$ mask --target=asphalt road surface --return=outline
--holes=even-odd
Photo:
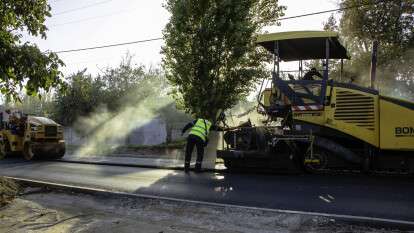
[[[414,177],[395,177],[352,175],[284,175],[232,174],[203,173],[199,174],[194,173],[186,174],[180,171],[157,169],[79,164],[58,162],[28,162],[17,159],[7,159],[0,161],[0,175],[97,188],[107,189],[125,192],[201,201],[266,208],[361,216],[399,220],[414,221]]]

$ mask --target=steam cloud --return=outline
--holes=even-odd
[[[80,118],[77,125],[81,128],[81,130],[88,135],[88,139],[86,141],[75,153],[81,156],[109,153],[119,146],[124,144],[125,137],[135,129],[143,126],[159,116],[160,110],[172,102],[170,99],[164,98],[156,98],[156,96],[151,96],[139,101],[135,104],[131,103],[127,104],[118,111],[114,113],[110,112],[104,107],[98,108],[96,112],[89,117]]]

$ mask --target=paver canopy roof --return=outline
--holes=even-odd
[[[347,52],[338,39],[338,33],[329,31],[293,31],[289,32],[282,32],[258,35],[257,42],[273,54],[275,50],[276,41],[278,42],[279,50],[279,57],[284,61],[308,60],[317,59],[326,59],[326,51],[325,47],[326,43],[326,39],[329,39],[330,51],[329,57],[332,59],[349,59]]]

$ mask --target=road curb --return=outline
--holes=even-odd
[[[390,219],[371,217],[347,215],[311,212],[291,210],[275,209],[255,207],[211,202],[199,201],[183,199],[152,195],[129,193],[117,191],[71,185],[21,178],[4,176],[7,178],[24,185],[39,187],[44,187],[57,190],[94,195],[117,198],[121,197],[132,198],[136,198],[158,200],[182,203],[187,203],[195,205],[202,205],[214,207],[231,208],[270,212],[281,214],[292,214],[308,216],[323,217],[333,219],[339,223],[348,223],[356,225],[361,225],[379,228],[391,228],[403,230],[414,230],[414,221],[410,221]]]
[[[57,160],[51,160],[49,161],[58,162],[72,163],[83,164],[95,165],[116,166],[127,167],[148,168],[153,168],[169,170],[184,170],[184,167],[178,166],[167,166],[155,165],[135,164],[130,164],[111,162],[95,162],[89,161],[75,160],[59,159]],[[223,172],[226,170],[220,169],[203,169],[203,171],[208,172]]]

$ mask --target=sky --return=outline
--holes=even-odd
[[[52,17],[47,19],[46,24],[48,28],[47,39],[34,38],[26,35],[23,39],[37,44],[42,51],[59,51],[135,41],[162,37],[162,31],[169,19],[169,14],[162,6],[165,0],[49,0],[52,10]],[[67,65],[61,69],[65,75],[69,75],[85,68],[92,74],[100,73],[104,68],[118,65],[127,52],[134,56],[133,62],[147,66],[158,66],[161,62],[162,56],[160,52],[163,41],[153,41],[144,43],[93,50],[67,53],[60,53],[59,56]],[[279,4],[287,6],[285,17],[338,8],[337,0],[279,0]],[[317,15],[281,21],[281,26],[274,26],[265,29],[270,32],[301,30],[321,30],[330,13]]]

